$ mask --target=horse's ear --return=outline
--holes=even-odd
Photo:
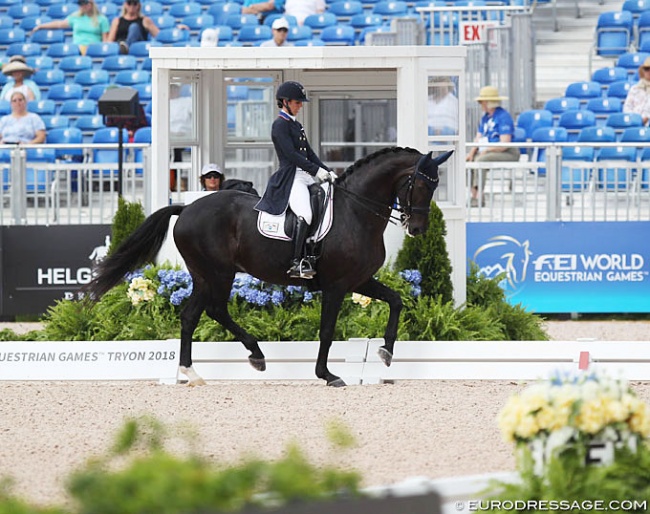
[[[454,151],[452,150],[451,150],[440,155],[433,160],[433,163],[437,166],[438,166],[445,162],[450,158]],[[431,156],[431,152],[430,151],[429,156]]]

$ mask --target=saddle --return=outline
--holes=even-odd
[[[323,239],[331,227],[333,217],[332,206],[332,198],[333,190],[328,182],[321,184],[313,184],[309,186],[310,197],[310,201],[312,212],[312,222],[309,229],[307,240],[311,242],[317,242]],[[263,212],[258,213],[258,231],[266,237],[288,241],[292,241],[296,223],[296,215],[289,208],[284,214],[276,216]]]

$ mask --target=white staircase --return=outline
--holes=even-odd
[[[576,9],[575,0],[556,0],[557,20],[558,30],[554,31],[553,8],[552,3],[541,4],[536,7],[533,16],[536,44],[536,107],[541,108],[547,99],[563,95],[567,85],[572,82],[590,79],[589,66],[589,57],[592,50],[597,19],[601,12],[621,10],[623,0],[583,0],[579,2],[580,17],[576,19]],[[594,56],[592,60],[592,70],[602,67],[614,65],[615,59],[606,59]]]

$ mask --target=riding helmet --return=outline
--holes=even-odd
[[[281,84],[278,88],[276,95],[276,100],[295,100],[305,102],[309,102],[304,88],[299,82],[293,81],[288,81]]]

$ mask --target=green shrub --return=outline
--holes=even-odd
[[[118,199],[118,208],[113,218],[111,233],[111,242],[108,254],[113,252],[131,233],[143,223],[145,219],[145,215],[143,207],[140,202],[129,202],[121,196]]]
[[[447,232],[446,225],[442,212],[433,201],[429,215],[429,222],[426,234],[413,238],[406,237],[403,244],[396,258],[394,268],[399,271],[411,269],[418,269],[422,276],[421,288],[423,296],[440,296],[445,303],[453,300],[453,286],[451,280],[452,267],[446,247],[445,237]]]

